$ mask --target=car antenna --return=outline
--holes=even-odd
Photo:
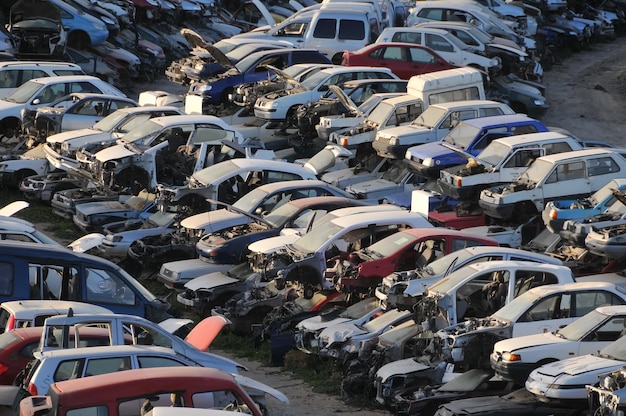
[[[68,317],[73,317],[73,309],[70,307],[68,310],[67,318]]]

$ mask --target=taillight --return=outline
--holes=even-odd
[[[11,367],[3,363],[0,363],[0,374],[3,374],[6,373],[9,369]]]
[[[7,332],[14,329],[15,323],[15,315],[13,315],[11,314],[7,322],[5,332]]]
[[[349,143],[348,144],[348,139],[345,137],[344,137],[340,139],[340,144],[345,147],[347,147]]]
[[[457,179],[456,183],[457,182],[456,186],[458,187],[462,187],[462,178],[457,178]]]
[[[29,383],[28,390],[29,394],[32,396],[37,396],[38,394],[36,385],[32,383]]]
[[[558,211],[554,209],[553,208],[550,212],[550,218],[554,220],[557,219],[558,215]]]

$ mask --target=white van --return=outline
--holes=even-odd
[[[9,61],[0,63],[0,98],[6,97],[18,87],[31,79],[46,77],[70,75],[84,75],[84,72],[79,65],[73,63],[42,61]]]
[[[236,35],[233,39],[249,38],[254,39],[265,39],[289,41],[297,48],[317,49],[336,64],[340,64],[344,50],[353,51],[359,49],[372,42],[377,35],[380,26],[376,11],[370,3],[332,3],[304,9],[275,26]]]
[[[466,67],[457,68],[418,75],[411,77],[406,88],[408,93],[421,99],[425,106],[438,103],[454,101],[469,100],[482,100],[486,99],[482,72],[476,68]]]

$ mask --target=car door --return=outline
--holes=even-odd
[[[449,69],[453,67],[428,50],[416,47],[405,47],[410,63],[408,76],[405,78],[399,74],[400,78],[409,79],[411,76],[416,75],[433,72],[445,69]]]
[[[584,337],[581,341],[577,343],[577,355],[595,354],[609,344],[622,336],[626,328],[626,315],[617,315],[611,317],[604,322]]]
[[[458,49],[444,37],[438,34],[430,33],[425,33],[422,38],[423,42],[423,45],[433,50],[442,57],[450,64],[458,66],[465,66],[467,60],[464,53]]]
[[[369,64],[368,65],[376,67],[389,67],[400,79],[408,79],[411,75],[415,75],[417,72],[413,73],[413,65],[408,54],[409,54],[409,50],[403,46],[392,46],[380,47],[368,55]]]
[[[590,158],[587,162],[587,177],[589,181],[591,191],[594,192],[604,186],[608,182],[615,177],[615,173],[620,171],[620,168],[612,156],[603,155],[601,156]]]
[[[593,192],[589,178],[587,176],[585,160],[577,160],[575,161],[564,161],[553,167],[551,172],[542,183],[538,184],[534,191],[532,198],[539,212],[544,208],[547,201],[571,196],[575,197],[582,196],[587,196]]]
[[[538,147],[532,147],[534,148],[518,149],[514,150],[513,154],[509,155],[507,158],[502,164],[500,168],[500,182],[514,182],[528,167],[536,158],[544,155],[544,150]]]

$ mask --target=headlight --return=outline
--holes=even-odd
[[[97,21],[99,22],[94,22],[94,27],[98,29],[99,30],[106,30],[106,25],[101,21]]]
[[[434,160],[431,158],[425,158],[422,163],[425,166],[429,167],[433,167],[434,165]]]
[[[391,136],[389,139],[389,144],[393,146],[398,144],[398,137],[396,136]]]
[[[205,84],[203,85],[198,87],[197,90],[201,92],[208,91],[212,90],[212,85],[210,84]]]
[[[545,102],[546,101],[537,99],[532,102],[537,106],[541,106],[545,105]]]
[[[519,354],[509,353],[511,352],[506,352],[502,354],[502,357],[503,361],[508,361],[512,362],[517,361],[521,361],[521,357]]]
[[[70,147],[69,143],[65,142],[64,141],[61,145],[61,151],[65,152],[69,152],[70,148]]]

